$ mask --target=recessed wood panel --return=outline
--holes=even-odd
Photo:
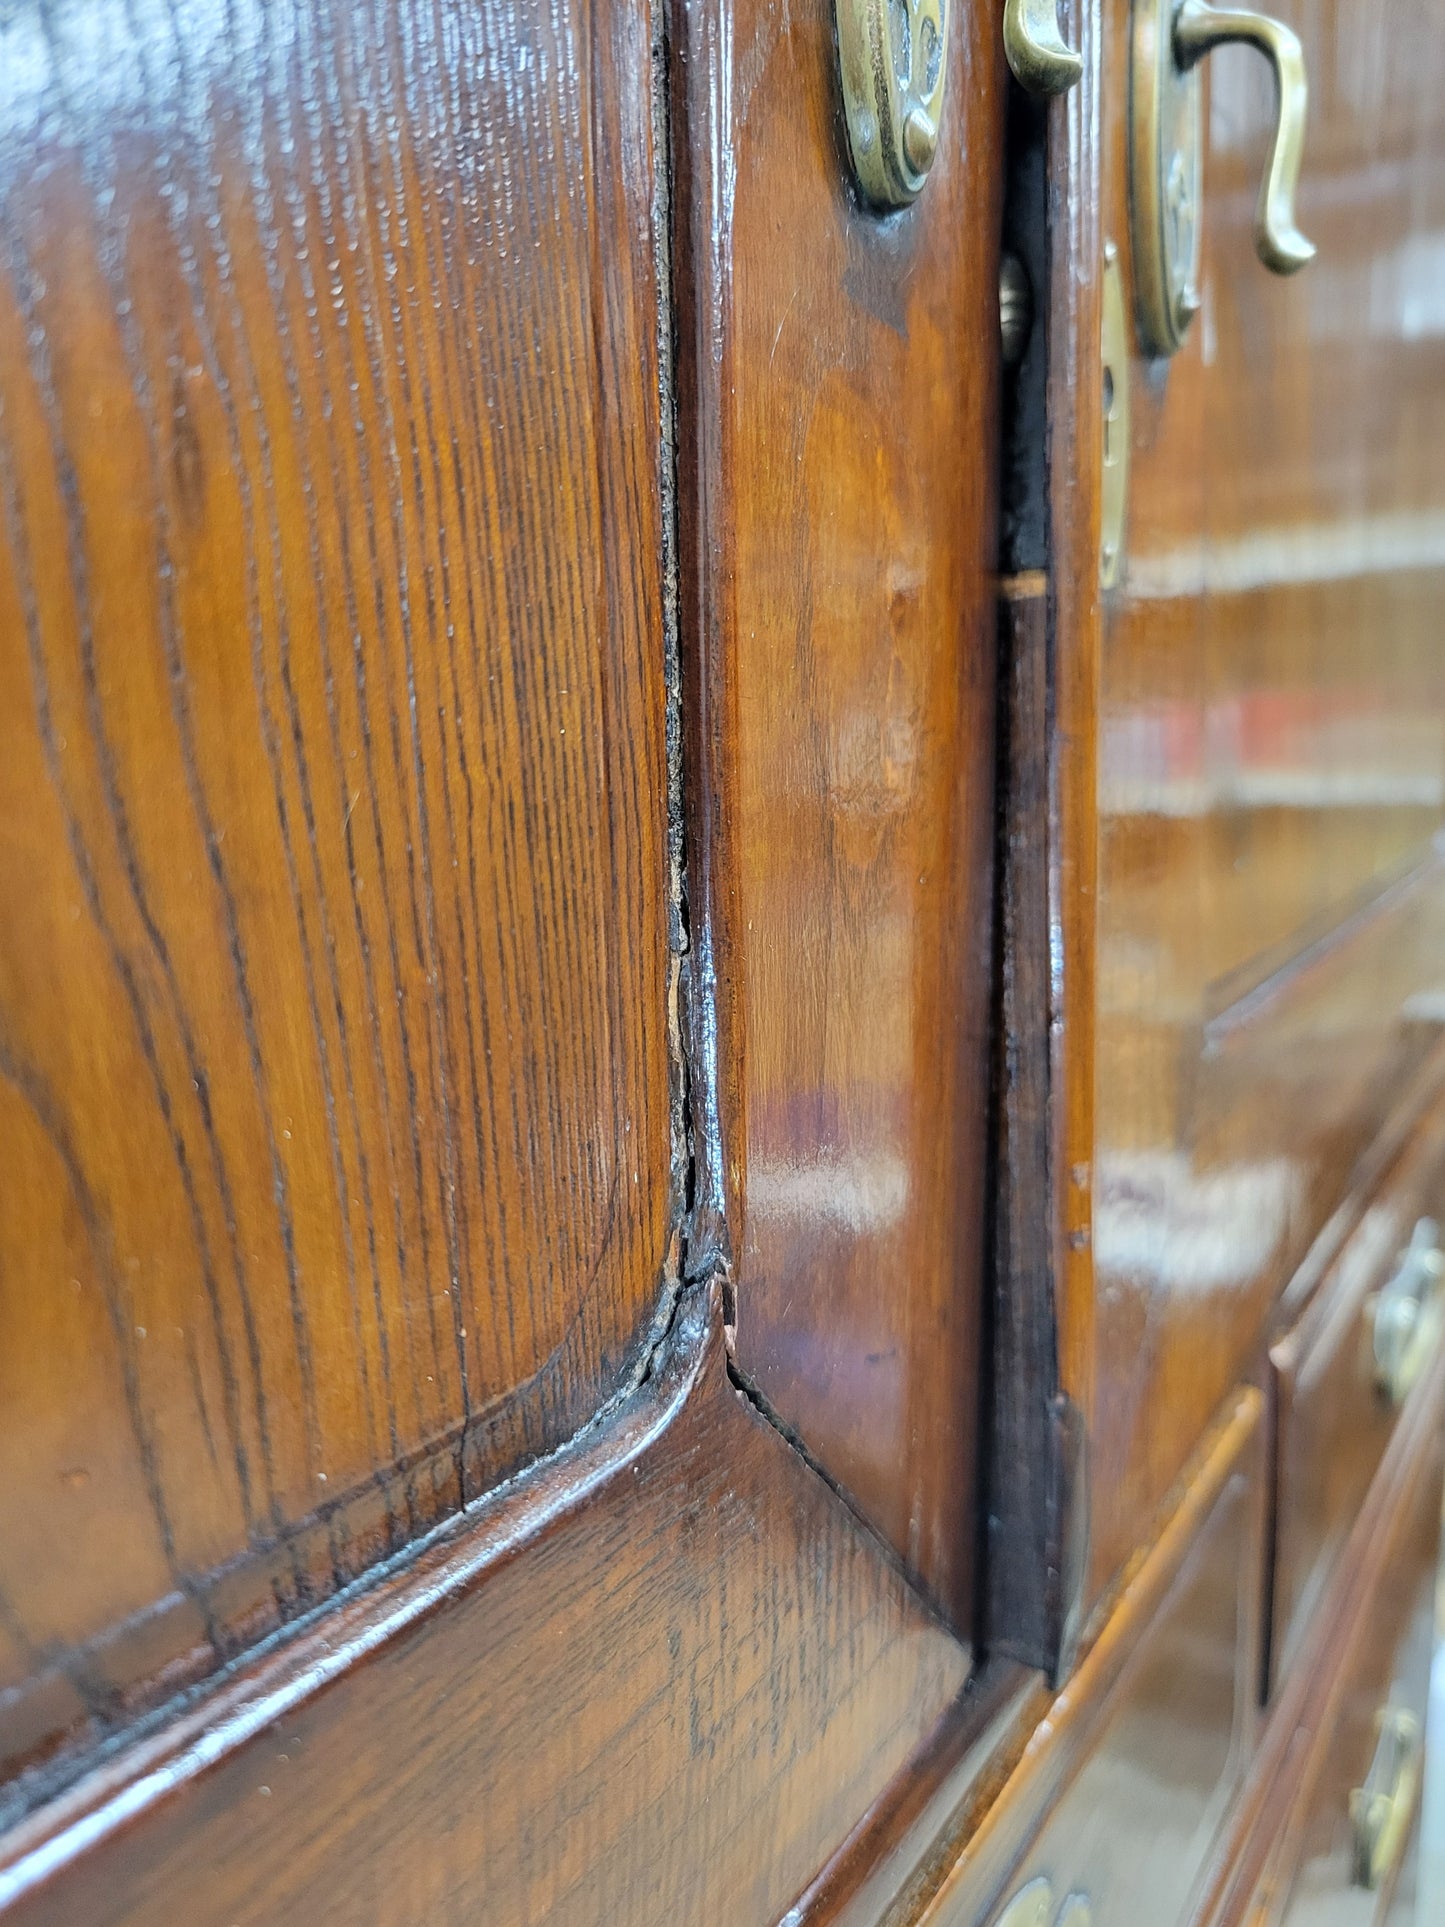
[[[374,1593],[339,1608],[148,1747],[123,1757],[4,1844],[0,1888],[7,1921],[109,1927],[168,1919],[252,1927],[292,1920],[366,1921],[373,1927],[506,1927],[543,1920],[561,1927],[669,1927],[708,1920],[771,1927],[951,1711],[968,1675],[968,1651],[937,1623],[847,1510],[728,1381],[718,1292],[687,1292],[653,1374],[611,1422],[479,1505],[471,1520]]]
[[[100,4],[13,9],[0,27],[0,830],[0,1675],[7,1750],[24,1754],[67,1725],[105,1727],[152,1685],[190,1678],[574,1430],[626,1376],[665,1276],[669,1214],[668,915],[650,14],[645,7],[278,4]]]

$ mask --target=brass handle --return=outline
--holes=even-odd
[[[1350,1795],[1349,1812],[1354,1838],[1354,1885],[1373,1891],[1381,1886],[1399,1859],[1416,1806],[1421,1774],[1421,1726],[1414,1713],[1388,1705],[1378,1717],[1376,1750],[1364,1784]]]
[[[1441,1288],[1445,1278],[1445,1254],[1441,1251],[1438,1228],[1432,1219],[1421,1218],[1390,1279],[1373,1301],[1373,1346],[1377,1387],[1397,1407],[1402,1406],[1438,1347],[1445,1322],[1445,1297]]]
[[[1240,41],[1266,54],[1275,73],[1278,101],[1276,125],[1256,211],[1255,242],[1261,261],[1276,273],[1292,273],[1312,258],[1315,250],[1296,225],[1294,201],[1302,154],[1307,98],[1304,58],[1298,37],[1282,24],[1247,8],[1209,5],[1206,0],[1133,0],[1130,96],[1130,155],[1134,274],[1141,343],[1148,354],[1170,355],[1180,350],[1199,305],[1204,139],[1200,64],[1213,47]]]
[[[1180,70],[1185,72],[1219,46],[1232,43],[1249,44],[1265,56],[1273,68],[1277,93],[1277,115],[1274,135],[1255,211],[1255,245],[1260,260],[1269,270],[1282,275],[1293,274],[1310,261],[1317,251],[1297,227],[1294,202],[1303,153],[1308,91],[1303,51],[1297,35],[1281,22],[1248,8],[1212,6],[1205,0],[1182,0],[1174,22],[1173,47]]]
[[[1034,95],[1049,96],[1065,93],[1080,80],[1083,70],[1082,56],[1065,43],[1058,21],[1056,0],[1005,0],[1003,27],[1005,50],[1009,65],[1020,85]]]

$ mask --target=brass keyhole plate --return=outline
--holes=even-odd
[[[1200,68],[1181,71],[1173,54],[1173,29],[1178,0],[1134,0],[1131,60],[1131,190],[1134,266],[1140,332],[1147,353],[1169,356],[1178,350],[1199,307],[1200,239],[1203,145]]]
[[[1121,271],[1114,243],[1105,242],[1101,313],[1101,487],[1100,586],[1109,590],[1118,582],[1123,566],[1127,514],[1130,443],[1129,334]]]

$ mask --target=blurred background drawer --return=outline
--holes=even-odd
[[[1371,1927],[1388,1919],[1413,1920],[1414,1865],[1424,1761],[1424,1737],[1435,1628],[1435,1593],[1440,1530],[1442,1434],[1437,1415],[1410,1483],[1408,1498],[1352,1629],[1342,1677],[1281,1853],[1294,1872],[1271,1883],[1278,1898],[1259,1917],[1290,1927]]]
[[[1445,1105],[1433,1111],[1397,1164],[1297,1323],[1270,1351],[1277,1457],[1275,1547],[1269,1671],[1272,1686],[1290,1665],[1360,1510],[1400,1414],[1439,1345],[1442,1313],[1440,1228],[1445,1222]]]
[[[1260,1394],[1249,1388],[1236,1396],[1184,1484],[1169,1524],[1130,1582],[943,1890],[921,1917],[920,1927],[1036,1927],[1086,1927],[1086,1922],[1169,1923],[1180,1919],[1249,1759],[1255,1738],[1263,1529],[1263,1462]]]

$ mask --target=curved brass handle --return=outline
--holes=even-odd
[[[1174,19],[1173,46],[1178,67],[1184,72],[1220,45],[1243,42],[1266,56],[1274,71],[1278,101],[1276,127],[1256,209],[1255,244],[1260,261],[1270,270],[1281,275],[1293,274],[1310,261],[1317,250],[1297,228],[1294,200],[1302,160],[1308,89],[1303,51],[1297,35],[1281,22],[1248,8],[1212,6],[1207,0],[1183,0]]]
[[[1436,1222],[1423,1217],[1417,1224],[1408,1247],[1402,1254],[1391,1278],[1373,1301],[1373,1346],[1377,1387],[1397,1408],[1403,1404],[1438,1347],[1445,1324],[1445,1253],[1441,1249]]]
[[[1056,0],[1005,0],[1003,27],[1005,50],[1009,65],[1021,86],[1034,95],[1051,96],[1066,92],[1080,80],[1083,70],[1082,56],[1067,46],[1059,26]]]
[[[1378,1716],[1376,1750],[1364,1784],[1350,1795],[1349,1811],[1354,1837],[1354,1885],[1372,1891],[1378,1889],[1393,1869],[1401,1853],[1416,1805],[1421,1775],[1421,1724],[1412,1712],[1387,1705]]]

